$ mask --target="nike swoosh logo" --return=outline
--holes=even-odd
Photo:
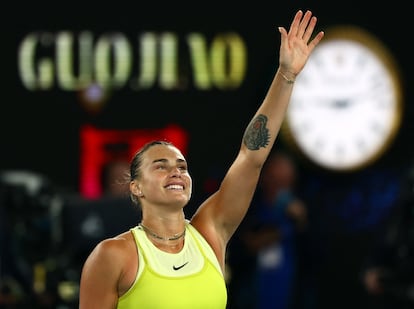
[[[186,265],[188,264],[188,260],[187,262],[179,266],[177,266],[173,265],[173,270],[178,270],[182,268]]]

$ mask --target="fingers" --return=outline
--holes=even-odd
[[[312,16],[312,12],[308,9],[304,14],[300,9],[295,15],[290,27],[289,34],[293,36],[296,36],[302,39],[307,43],[311,37],[317,21],[317,18],[314,16]]]
[[[307,30],[309,25],[309,21],[313,19],[312,16],[312,12],[308,10],[305,14],[304,14],[299,26],[297,35],[301,38],[303,38],[304,34],[306,34]],[[311,33],[313,30],[313,28],[316,22],[316,20],[314,20],[313,27],[309,27]]]
[[[316,24],[317,20],[318,19],[314,16],[310,18],[310,22],[309,20],[306,29],[304,33],[303,38],[307,43],[311,37],[312,34]]]
[[[283,44],[284,40],[287,36],[288,35],[286,30],[285,28],[280,26],[279,28],[278,26],[278,30],[280,33],[282,38],[282,42]]]
[[[289,34],[295,36],[297,35],[299,29],[299,25],[303,15],[303,13],[300,9],[295,15],[295,16],[292,22],[289,30]]]
[[[316,46],[320,42],[324,35],[324,32],[322,31],[320,31],[314,38],[313,40],[309,42],[308,47],[310,52],[312,52],[312,51]]]

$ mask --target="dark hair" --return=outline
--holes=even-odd
[[[136,179],[140,179],[141,175],[141,170],[140,170],[142,163],[143,154],[149,149],[154,146],[159,145],[170,146],[174,146],[174,144],[168,141],[162,140],[155,140],[149,142],[145,144],[136,152],[131,161],[130,166],[130,170],[129,175],[130,181],[132,181]],[[139,199],[135,195],[130,192],[130,196],[132,201],[136,204],[139,204]]]

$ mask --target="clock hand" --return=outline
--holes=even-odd
[[[335,108],[339,109],[348,108],[351,104],[352,106],[353,101],[349,99],[337,99],[332,102],[332,104]]]
[[[321,98],[321,99],[314,100],[316,101],[314,102],[318,105],[317,106],[325,108],[325,107],[337,109],[342,109],[347,108],[351,105],[353,104],[353,100],[344,98],[338,99]]]

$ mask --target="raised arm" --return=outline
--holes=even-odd
[[[263,102],[252,119],[245,132],[240,150],[243,155],[247,156],[250,163],[253,163],[256,168],[260,168],[266,159],[273,145],[281,127],[291,95],[296,76],[300,73],[314,48],[319,43],[322,38],[324,33],[320,32],[312,39],[311,39],[317,20],[309,10],[305,13],[298,11],[293,20],[288,33],[285,28],[279,26],[279,31],[281,35],[281,42],[279,56],[279,67],[275,75],[271,85]],[[246,169],[251,169],[248,163]]]
[[[323,37],[324,32],[319,32],[312,38],[317,19],[313,16],[311,11],[303,12],[299,10],[296,14],[291,24],[288,33],[284,27],[279,27],[281,38],[279,57],[279,65],[269,89],[262,103],[245,130],[239,153],[223,180],[219,190],[208,199],[199,209],[192,219],[193,224],[200,230],[214,248],[217,255],[224,254],[226,244],[241,222],[246,213],[257,185],[258,179],[263,165],[273,146],[282,124],[289,102],[296,77],[304,67],[310,54]]]

